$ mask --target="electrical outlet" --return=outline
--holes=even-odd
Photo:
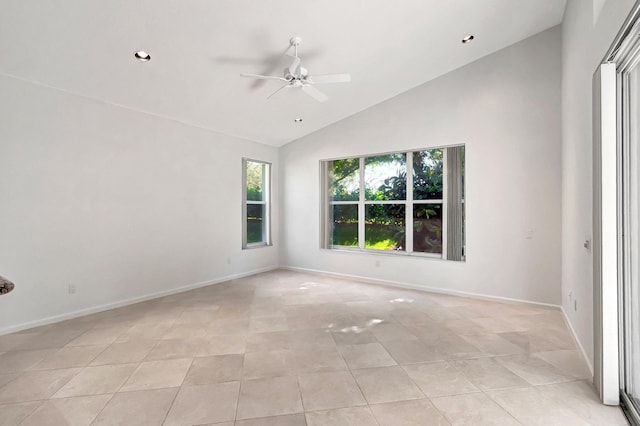
[[[76,286],[73,284],[69,284],[68,287],[68,293],[71,294],[75,294],[76,292]]]

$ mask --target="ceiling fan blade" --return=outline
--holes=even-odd
[[[346,73],[341,74],[334,74],[318,75],[314,75],[309,77],[310,82],[314,84],[335,83],[350,82],[351,78],[350,74]]]
[[[268,96],[267,99],[269,99],[273,97],[284,89],[291,86],[289,84],[285,84],[287,85],[284,85]]]
[[[265,62],[265,68],[262,69],[261,74],[264,75],[270,75],[274,73],[280,67],[283,62],[285,57],[289,56],[288,53],[292,47],[290,44],[285,50],[280,52],[273,55],[269,55],[264,62]],[[257,79],[252,83],[251,88],[255,90],[259,88],[266,84],[267,80],[263,79]]]
[[[286,79],[282,77],[272,76],[268,76],[252,74],[247,74],[241,73],[240,75],[241,77],[258,79],[265,80],[273,79],[276,80],[287,81]]]
[[[289,69],[289,73],[293,76],[298,76],[300,68],[300,63],[301,61],[299,57],[294,57],[294,58],[291,64],[288,69]]]
[[[320,102],[325,102],[328,98],[325,94],[320,91],[312,86],[308,85],[306,85],[302,87],[302,91],[306,93],[308,95]]]

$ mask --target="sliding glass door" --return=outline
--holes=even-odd
[[[626,67],[621,67],[619,80],[621,88],[622,134],[621,155],[622,187],[621,201],[622,235],[621,247],[623,255],[622,264],[621,297],[621,330],[622,346],[621,383],[623,400],[629,410],[636,413],[640,411],[640,172],[640,68],[638,64],[639,55],[637,49],[633,49],[631,57],[627,58]]]
[[[640,22],[637,7],[635,11],[636,19],[629,23],[628,30],[621,42],[615,59],[618,77],[619,145],[618,151],[619,189],[618,195],[619,241],[618,250],[620,254],[619,264],[620,346],[620,377],[621,401],[627,412],[629,419],[640,425],[640,346],[640,155]]]

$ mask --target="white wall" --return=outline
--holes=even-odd
[[[562,167],[563,171],[562,182],[563,219],[562,248],[562,304],[570,323],[590,362],[593,363],[593,277],[591,252],[583,248],[584,241],[592,238],[592,76],[632,7],[635,0],[568,0],[562,27]],[[577,302],[577,311],[569,297],[570,293]]]
[[[274,162],[274,236],[278,236],[278,161],[276,148],[218,134],[149,115],[98,102],[5,76],[0,75],[0,273],[16,283],[15,291],[0,298],[0,334],[35,324],[45,319],[120,301],[278,266],[277,247],[241,251],[241,156]],[[68,283],[76,286],[77,294],[67,294]]]
[[[280,150],[282,205],[282,244],[281,263],[286,266],[334,272],[413,285],[555,304],[560,304],[561,254],[561,125],[560,118],[561,68],[561,28],[555,27],[285,146]],[[466,143],[467,263],[462,263],[413,257],[347,253],[319,249],[319,161],[328,158],[439,146]],[[533,234],[533,239],[525,239],[529,229]]]

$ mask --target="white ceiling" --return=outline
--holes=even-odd
[[[326,126],[502,48],[560,23],[566,0],[296,0],[0,0],[0,72],[122,106],[170,118],[223,133],[279,146]],[[297,90],[291,90],[272,100],[265,98],[279,87],[279,82],[269,81],[259,85],[239,77],[239,73],[281,73],[284,66],[274,68],[269,64],[284,51],[293,35],[302,36],[300,54],[303,66],[313,74],[350,72],[353,83],[317,86],[331,98],[320,104]],[[147,63],[136,61],[132,53],[140,48],[151,53],[153,59]],[[466,34],[474,34],[477,40],[465,46],[460,41]],[[293,122],[298,116],[305,120],[300,125]]]

